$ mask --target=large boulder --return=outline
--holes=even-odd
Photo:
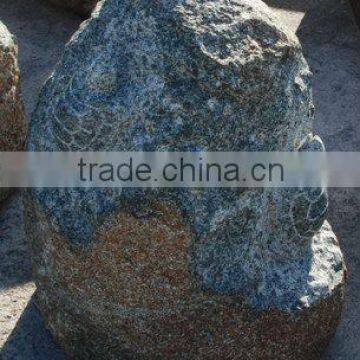
[[[20,87],[20,73],[18,65],[18,49],[14,38],[10,33],[4,24],[0,21],[0,152],[11,151],[23,151],[25,148],[25,141],[26,129],[24,107],[21,100]],[[3,187],[0,191],[0,201],[4,199],[10,192]]]
[[[96,4],[99,0],[44,0],[54,5],[65,8],[70,9],[83,16],[89,17],[88,16],[90,15]]]
[[[327,197],[324,189],[238,189],[41,189],[29,191],[26,197],[26,225],[34,256],[34,272],[38,288],[37,302],[48,327],[69,355],[80,358],[298,359],[310,359],[320,353],[333,335],[341,313],[344,290],[345,267],[337,239],[326,221]],[[296,37],[280,25],[265,4],[257,0],[210,1],[182,0],[107,0],[92,14],[92,19],[81,27],[66,47],[63,58],[44,87],[30,126],[29,150],[54,151],[154,151],[158,150],[203,151],[222,151],[323,150],[321,139],[310,135],[314,111],[310,86],[311,74]]]

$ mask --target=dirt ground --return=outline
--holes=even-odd
[[[356,26],[350,8],[345,0],[266,0],[268,4],[273,7],[284,23],[296,32],[303,46],[306,57],[314,73],[314,92],[317,111],[315,128],[330,151],[360,151],[360,33]],[[43,325],[41,318],[32,301],[35,286],[31,278],[31,268],[28,250],[26,244],[22,219],[22,205],[19,193],[15,193],[0,209],[0,360],[64,359],[62,354]],[[39,90],[60,57],[64,45],[82,20],[74,14],[44,5],[38,0],[0,0],[0,18],[17,37],[19,45],[23,95],[28,117],[34,108]],[[360,235],[360,189],[330,189],[331,205],[329,219],[341,243],[346,256],[349,273],[347,298],[341,323],[334,339],[324,355],[322,360],[360,360]]]

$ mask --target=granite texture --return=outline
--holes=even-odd
[[[22,151],[25,147],[25,142],[26,130],[24,108],[21,98],[20,87],[20,73],[18,65],[18,49],[14,38],[3,23],[0,20],[0,151]],[[0,201],[4,200],[8,195],[10,190],[3,188],[0,191]]]
[[[99,0],[43,0],[57,6],[60,6],[72,10],[80,15],[88,17],[89,16]]]
[[[331,338],[340,317],[346,271],[338,242],[325,218],[327,210],[327,195],[323,189],[260,190],[234,189],[86,189],[29,190],[25,202],[26,226],[32,247],[38,291],[38,303],[48,327],[66,351],[77,359],[95,356],[107,358],[175,358],[223,358],[306,359],[317,356]],[[123,150],[240,151],[322,151],[324,146],[318,137],[311,135],[314,112],[310,83],[311,75],[297,39],[290,31],[282,27],[266,5],[259,1],[183,1],[107,0],[94,12],[90,21],[85,22],[67,45],[62,59],[43,89],[30,125],[28,149],[47,151]]]

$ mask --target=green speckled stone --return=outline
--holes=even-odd
[[[81,15],[84,16],[88,17],[89,16],[99,0],[42,0],[57,6],[72,10]]]
[[[37,302],[47,325],[68,355],[78,359],[309,359],[317,357],[331,339],[341,314],[345,283],[345,266],[339,244],[326,219],[328,201],[325,189],[122,189],[39,189],[27,192],[25,201],[27,230],[33,252],[34,272],[38,288]],[[311,89],[311,74],[296,37],[279,23],[267,6],[259,0],[108,0],[103,2],[72,38],[66,48],[62,59],[44,87],[31,121],[28,149],[38,151],[149,151],[166,150],[199,151],[323,151],[321,139],[311,134],[314,117]]]

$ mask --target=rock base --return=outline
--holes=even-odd
[[[116,313],[97,313],[89,323],[90,315],[95,315],[76,311],[73,304],[65,304],[54,297],[50,300],[41,290],[36,300],[47,325],[57,341],[71,358],[80,359],[96,358],[101,359],[217,359],[264,359],[305,360],[318,359],[332,338],[339,321],[344,295],[344,286],[339,286],[330,297],[318,302],[312,309],[300,310],[291,315],[274,310],[258,313],[245,306],[223,299],[185,309],[180,313],[167,317],[151,316],[136,316],[136,320],[130,316],[116,318]]]
[[[40,211],[28,206],[27,225],[32,241],[38,290],[37,302],[47,326],[68,355],[77,359],[99,358],[108,359],[185,359],[306,359],[316,359],[332,338],[339,321],[344,298],[346,270],[341,258],[336,274],[340,278],[328,295],[321,295],[307,307],[286,311],[275,308],[261,310],[248,306],[245,298],[240,295],[217,294],[202,289],[191,271],[190,239],[188,229],[179,220],[181,215],[171,209],[163,209],[162,216],[146,219],[137,219],[128,214],[121,213],[105,223],[95,236],[97,240],[90,249],[71,249],[66,241],[48,224]],[[336,239],[326,222],[317,238],[324,240],[324,249],[328,240],[333,244]],[[323,277],[318,280],[331,282],[330,278]],[[324,264],[330,258],[324,255]],[[337,256],[338,248],[333,253]]]

